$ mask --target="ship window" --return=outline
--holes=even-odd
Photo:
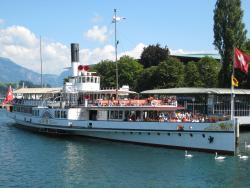
[[[119,111],[119,119],[122,119],[123,115],[123,111]]]
[[[110,111],[110,119],[114,119],[114,111]]]
[[[55,118],[60,118],[60,111],[55,111]]]
[[[118,119],[118,111],[115,111],[114,119]]]
[[[110,119],[122,119],[123,115],[123,111],[110,111]]]
[[[65,111],[61,111],[61,118],[65,118],[65,113],[66,115]]]
[[[89,82],[90,81],[90,77],[87,77],[87,81],[85,82]]]
[[[93,77],[91,77],[91,83],[93,83]]]
[[[64,111],[64,118],[67,118],[67,113],[68,112]]]
[[[94,81],[95,79],[95,83],[97,83],[97,78],[95,76]]]
[[[82,77],[82,83],[85,83],[85,77]]]

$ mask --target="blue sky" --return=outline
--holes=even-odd
[[[43,53],[45,64],[48,68],[45,67],[45,72],[59,74],[62,70],[62,66],[70,66],[69,57],[69,46],[71,42],[75,42],[80,43],[81,52],[80,57],[82,63],[87,64],[96,63],[102,59],[112,59],[114,54],[113,44],[114,42],[114,26],[111,22],[113,14],[113,9],[117,7],[118,15],[127,18],[118,23],[119,55],[127,54],[138,57],[143,47],[147,45],[159,43],[163,46],[167,45],[173,53],[216,53],[213,44],[213,12],[216,0],[153,0],[125,0],[127,1],[115,0],[98,1],[96,0],[45,0],[41,1],[21,0],[2,0],[0,8],[0,46],[1,49],[0,56],[6,56],[21,65],[39,72],[39,36],[41,35],[43,39]],[[248,31],[247,37],[250,38],[250,9],[250,0],[242,0],[242,8],[244,11],[244,22]],[[29,53],[33,54],[29,57]]]

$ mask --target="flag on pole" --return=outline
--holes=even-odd
[[[248,64],[250,61],[250,57],[244,53],[239,50],[240,49],[235,48],[234,57],[235,59],[234,64],[234,68],[239,69],[246,74],[248,74]]]
[[[233,74],[232,76],[232,85],[236,87],[238,87],[239,82]]]
[[[12,101],[13,99],[13,92],[11,86],[9,86],[6,96],[3,102],[2,101],[2,105],[8,104],[7,103]]]

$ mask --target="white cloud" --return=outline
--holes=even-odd
[[[9,58],[18,64],[22,66],[40,73],[40,49],[39,38],[31,31],[27,28],[22,26],[11,26],[6,28],[0,29],[0,57],[4,57]],[[65,67],[70,67],[70,51],[69,44],[65,45],[61,43],[44,39],[42,41],[42,54],[44,73],[59,74],[63,71]],[[80,49],[80,62],[83,64],[94,64],[98,63],[103,60],[115,60],[115,49],[113,45],[108,44],[100,48],[89,49],[85,48]],[[138,43],[135,47],[130,50],[125,51],[118,54],[118,58],[124,55],[128,55],[134,58],[139,59],[143,49],[146,45],[142,43]],[[182,54],[203,53],[209,53],[205,51],[188,51],[181,49],[176,50],[170,49],[172,55]],[[106,31],[103,33],[107,34],[107,29],[105,26],[101,30]],[[100,28],[96,26],[96,30],[100,30]]]
[[[111,45],[106,45],[102,48],[96,48],[91,50],[89,49],[84,49],[80,50],[80,57],[83,61],[81,62],[84,64],[95,64],[103,60],[114,60],[115,58],[115,48]]]
[[[120,57],[124,55],[127,55],[132,57],[136,59],[139,59],[143,50],[146,46],[146,45],[142,43],[138,43],[140,44],[137,44],[135,48],[129,51],[121,52],[123,53],[119,54],[119,58]]]
[[[98,27],[100,26],[97,25],[93,26],[93,28],[88,30],[84,35],[86,38],[101,42],[105,42],[107,40],[108,34],[108,30],[106,26]]]
[[[27,28],[22,26],[12,26],[0,30],[0,57],[4,57],[8,58],[12,60],[16,63],[22,66],[37,72],[40,72],[40,42],[38,37],[31,31]],[[70,67],[70,50],[69,45],[65,45],[61,43],[42,39],[42,48],[43,70],[44,73],[59,74],[63,71],[65,67]],[[101,48],[87,49],[80,49],[80,62],[83,64],[95,64],[103,60],[115,60],[115,50],[114,46],[108,44]],[[140,43],[132,49],[118,54],[118,58],[126,54],[135,58],[139,58],[142,51],[145,46],[143,43]]]
[[[5,23],[5,20],[0,18],[0,25]]]
[[[8,58],[12,60],[16,63],[22,66],[40,73],[40,47],[39,38],[33,33],[28,29],[22,26],[12,26],[4,29],[0,29],[0,56]],[[69,66],[70,58],[70,52],[68,47],[60,43],[52,42],[46,40],[42,40],[42,55],[44,72],[47,73],[58,74],[62,71],[64,67]]]
[[[84,49],[80,50],[80,57],[83,61],[81,62],[84,64],[94,64],[98,63],[103,60],[115,60],[115,50],[114,46],[110,45],[106,45],[102,48],[96,48],[92,50],[86,49]],[[118,58],[120,58],[122,56],[127,55],[132,57],[136,59],[140,58],[140,56],[142,52],[144,47],[146,47],[146,45],[142,43],[139,43],[132,49],[128,51],[122,52],[118,54]]]

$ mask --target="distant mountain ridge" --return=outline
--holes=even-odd
[[[18,65],[11,60],[7,58],[0,57],[0,82],[5,82],[3,83],[10,82],[18,82],[21,80],[29,81],[35,84],[40,84],[40,74],[35,72],[31,70]],[[44,74],[43,76],[43,80],[44,84],[48,84],[52,86],[53,87],[58,86],[62,86],[63,82],[63,78],[67,77],[69,75],[69,71],[68,70],[63,72],[58,76],[59,75],[49,74]]]

